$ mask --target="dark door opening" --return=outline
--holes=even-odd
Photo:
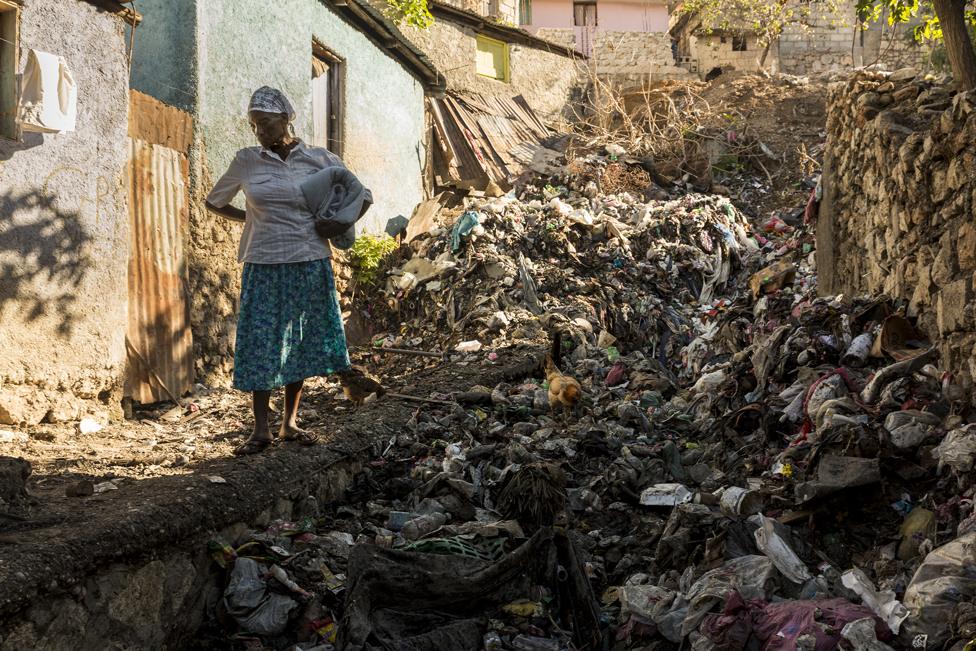
[[[342,59],[321,45],[313,42],[312,73],[312,145],[323,147],[341,157],[343,152],[344,63]]]

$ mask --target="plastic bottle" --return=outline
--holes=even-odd
[[[403,527],[401,533],[408,540],[416,540],[430,533],[445,524],[448,518],[444,513],[432,513],[430,514],[421,516],[408,521]]]

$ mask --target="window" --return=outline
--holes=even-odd
[[[525,26],[532,25],[532,0],[519,0],[519,24]]]
[[[9,0],[0,0],[0,40],[0,66],[0,136],[11,139],[18,139],[19,131],[16,120],[17,114],[17,76],[19,68],[19,5]]]
[[[742,52],[747,51],[747,39],[745,35],[741,34],[736,34],[732,36],[732,50],[738,52]]]
[[[598,24],[597,11],[597,6],[595,2],[574,2],[574,26],[595,26]]]
[[[478,74],[505,82],[509,82],[509,59],[508,44],[500,41],[479,35],[476,38],[476,70]]]
[[[326,148],[338,156],[342,157],[343,141],[344,63],[342,59],[318,43],[313,43],[312,74],[312,145]]]

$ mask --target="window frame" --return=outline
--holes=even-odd
[[[19,82],[21,54],[21,43],[20,34],[22,3],[14,0],[0,0],[0,21],[5,21],[8,14],[13,14],[12,39],[3,35],[2,22],[0,22],[0,37],[12,42],[8,43],[0,41],[0,53],[8,48],[12,49],[12,63],[9,70],[10,78],[7,82],[8,88],[0,87],[0,138],[16,142],[21,140],[21,131],[17,121],[19,106]],[[0,71],[6,64],[0,55]],[[9,97],[4,97],[9,92]]]
[[[739,33],[733,33],[731,40],[731,48],[733,52],[748,52],[748,39],[747,35]]]
[[[327,148],[332,153],[341,158],[343,154],[345,135],[345,118],[344,120],[346,60],[317,40],[313,38],[312,49],[312,58],[320,60],[329,66],[329,77],[328,100],[329,104]],[[312,136],[314,139],[314,116],[312,122]]]
[[[476,34],[476,50],[475,71],[478,76],[504,83],[510,83],[510,52],[509,43],[490,37],[480,34]],[[497,46],[501,46],[502,58],[502,77],[494,76],[482,73],[479,69],[477,56],[479,52],[483,51],[480,46],[482,43],[486,43]]]
[[[574,27],[597,27],[599,24],[599,16],[598,3],[594,0],[573,0],[573,17]],[[585,19],[583,24],[577,23],[577,7],[592,7],[593,11],[593,21],[592,25],[586,24]]]

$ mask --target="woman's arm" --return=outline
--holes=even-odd
[[[235,207],[229,204],[243,187],[245,167],[241,159],[241,152],[238,152],[228,169],[216,183],[207,197],[205,203],[208,210],[227,219],[240,222],[245,221],[245,211]]]
[[[229,204],[220,208],[208,200],[205,202],[208,210],[227,219],[234,221],[243,222],[245,221],[246,212]]]

